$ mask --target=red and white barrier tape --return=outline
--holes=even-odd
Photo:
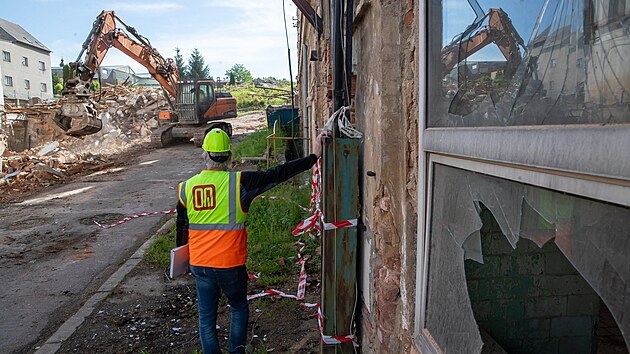
[[[125,217],[125,218],[113,224],[107,225],[103,225],[94,220],[94,223],[101,228],[106,229],[114,227],[119,225],[127,221],[137,218],[141,217],[146,216],[161,214],[167,214],[174,213],[176,209],[171,209],[171,210],[156,212],[152,212],[142,213]]]
[[[324,221],[323,214],[320,208],[321,188],[321,179],[320,160],[318,160],[313,169],[311,201],[310,203],[311,211],[311,216],[310,216],[298,224],[292,233],[295,237],[311,230],[317,235],[321,235],[321,227],[318,221],[320,221],[324,226],[324,230],[332,230],[349,227],[356,227],[358,222],[357,218],[341,221],[328,223]]]
[[[324,223],[324,229],[327,230],[332,230],[349,227],[356,227],[358,222],[356,218],[354,219],[353,219],[337,222],[328,223]]]
[[[299,305],[305,308],[310,308],[317,307],[317,312],[316,314],[321,337],[324,344],[338,344],[350,342],[354,342],[356,336],[352,335],[345,335],[341,336],[335,335],[325,335],[323,332],[323,316],[321,312],[321,308],[318,303],[312,304],[314,303],[302,303]]]

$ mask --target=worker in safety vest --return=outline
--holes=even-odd
[[[221,353],[216,332],[217,306],[222,291],[226,295],[231,309],[231,322],[228,348],[230,353],[245,353],[245,347],[249,312],[247,298],[247,287],[248,275],[246,270],[247,236],[245,225],[247,213],[254,198],[264,192],[298,174],[311,168],[321,155],[321,133],[314,142],[312,155],[291,161],[265,171],[254,171],[232,172],[227,171],[231,156],[231,144],[228,135],[222,130],[215,128],[206,135],[202,146],[204,160],[207,168],[178,186],[178,197],[176,231],[176,242],[178,246],[189,243],[190,269],[196,281],[199,315],[200,337],[204,353]]]

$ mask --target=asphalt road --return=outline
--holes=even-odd
[[[168,210],[176,207],[176,184],[202,169],[201,150],[188,143],[162,149],[150,150],[147,154],[134,158],[124,168],[101,171],[31,197],[23,203],[0,205],[0,353],[30,353],[83,304],[85,300],[159,227],[162,216],[149,216],[132,220],[111,229],[100,229],[92,223],[93,219],[111,223],[125,216],[144,212]]]

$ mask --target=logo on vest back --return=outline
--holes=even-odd
[[[199,186],[195,186],[192,190],[193,208],[195,211],[208,210],[213,210],[216,206],[216,189],[214,185],[203,185]]]

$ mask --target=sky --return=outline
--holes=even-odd
[[[174,58],[176,46],[186,61],[194,48],[198,48],[205,60],[213,77],[225,78],[225,72],[235,64],[242,64],[251,71],[253,77],[263,77],[290,78],[283,14],[283,0],[149,0],[0,0],[0,18],[20,25],[51,50],[51,66],[58,66],[62,57],[66,63],[76,60],[95,19],[102,10],[112,10],[127,25],[133,27],[143,36],[166,58]],[[293,74],[297,73],[297,29],[293,26],[297,10],[292,0],[284,0]],[[102,65],[129,65],[138,73],[148,72],[145,68],[113,47],[108,52]]]

